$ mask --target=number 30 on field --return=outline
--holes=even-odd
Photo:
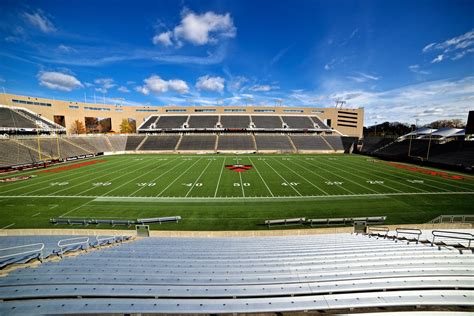
[[[241,186],[241,184],[239,183],[233,183],[233,186],[236,187],[240,187]],[[243,183],[242,182],[242,186],[248,187],[249,185],[250,187],[250,183]]]

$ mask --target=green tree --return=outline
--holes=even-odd
[[[70,128],[70,133],[73,134],[85,134],[86,132],[85,126],[84,125],[81,121],[77,120],[75,120],[72,124]]]

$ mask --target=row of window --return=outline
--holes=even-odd
[[[53,105],[50,103],[44,103],[40,102],[28,101],[22,100],[12,99],[12,102],[14,103],[25,104],[32,105],[45,106],[50,107]]]

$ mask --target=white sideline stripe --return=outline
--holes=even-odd
[[[214,199],[217,195],[218,190],[222,175],[224,167],[225,167],[225,163],[226,157],[224,157],[221,170],[220,173],[217,184],[216,189],[214,195]]]
[[[273,197],[269,196],[240,197],[236,196],[220,197],[189,197],[185,198],[181,197],[167,197],[145,196],[139,197],[117,196],[98,196],[94,195],[86,196],[54,196],[44,195],[22,196],[0,196],[0,199],[9,198],[49,198],[53,197],[57,198],[86,199],[93,199],[97,201],[130,200],[139,200],[143,199],[160,201],[161,200],[203,200],[236,199],[248,200],[263,199],[305,199],[320,198],[329,199],[334,198],[373,197],[393,196],[430,195],[470,195],[474,194],[474,191],[448,192],[443,191],[441,192],[414,192],[398,193],[352,194],[317,195],[297,196],[277,196]],[[76,208],[84,206],[82,205]]]
[[[5,225],[2,229],[1,227],[0,230],[3,230],[8,228],[16,224],[14,223],[10,224],[6,226]]]
[[[209,166],[211,164],[212,160],[209,160],[208,164],[207,165],[202,171],[198,177],[194,182],[192,186],[188,191],[185,196],[185,197],[189,197],[188,196],[193,189],[196,185],[202,176]]]

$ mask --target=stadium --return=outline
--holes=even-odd
[[[69,3],[65,7],[47,1],[42,4],[0,3],[0,88],[0,247],[0,315],[215,315],[219,314],[280,315],[446,315],[461,316],[474,314],[474,128],[472,60],[474,33],[467,3],[439,1],[439,9],[427,3],[367,3],[302,1],[294,4],[250,2],[190,2],[139,2],[125,8],[125,3]],[[268,22],[254,16],[254,12],[268,15]],[[404,35],[396,42],[389,34]],[[341,16],[339,21],[328,21],[331,16]],[[274,22],[285,17],[284,27]],[[426,26],[420,24],[420,7]],[[88,19],[71,19],[71,13]],[[457,17],[456,27],[447,17]]]

